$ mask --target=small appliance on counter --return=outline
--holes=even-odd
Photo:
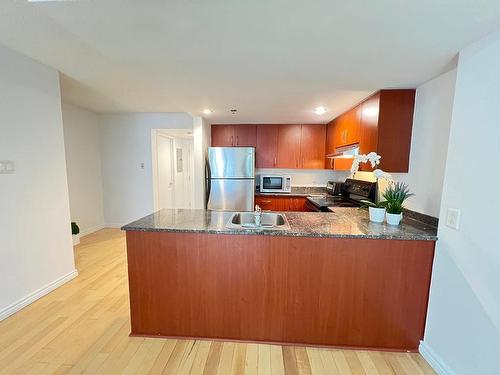
[[[268,175],[262,174],[264,175],[260,175],[260,180],[259,191],[262,193],[291,193],[291,176],[287,175]]]
[[[368,200],[374,202],[376,195],[376,183],[353,179],[347,179],[344,183],[329,181],[326,188],[327,194],[319,197],[315,196],[307,197],[306,206],[309,210],[319,212],[328,212],[330,207],[360,207],[362,204],[361,200]]]

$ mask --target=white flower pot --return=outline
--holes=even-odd
[[[402,218],[402,213],[398,214],[394,214],[386,213],[386,219],[388,224],[396,226],[399,225]]]
[[[369,218],[371,222],[379,223],[383,223],[385,216],[386,210],[385,208],[381,208],[369,207]]]
[[[75,246],[79,244],[80,242],[80,234],[76,234],[78,235],[72,235],[73,241],[73,246]]]

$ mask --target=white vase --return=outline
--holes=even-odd
[[[369,218],[371,222],[379,223],[383,223],[385,216],[386,210],[385,208],[381,208],[369,207]]]
[[[75,246],[79,244],[80,242],[80,234],[76,234],[78,235],[72,235],[73,241],[73,246]]]
[[[386,219],[388,224],[396,226],[399,225],[402,218],[402,213],[396,214],[386,213]]]

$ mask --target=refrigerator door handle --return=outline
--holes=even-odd
[[[210,166],[207,159],[206,164],[206,196],[205,209],[206,207],[207,209],[210,196],[211,188],[211,177]]]

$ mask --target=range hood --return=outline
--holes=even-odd
[[[328,154],[327,153],[326,158],[334,159],[339,158],[352,158],[357,155],[359,154],[359,143],[338,147],[336,148],[334,153]]]

